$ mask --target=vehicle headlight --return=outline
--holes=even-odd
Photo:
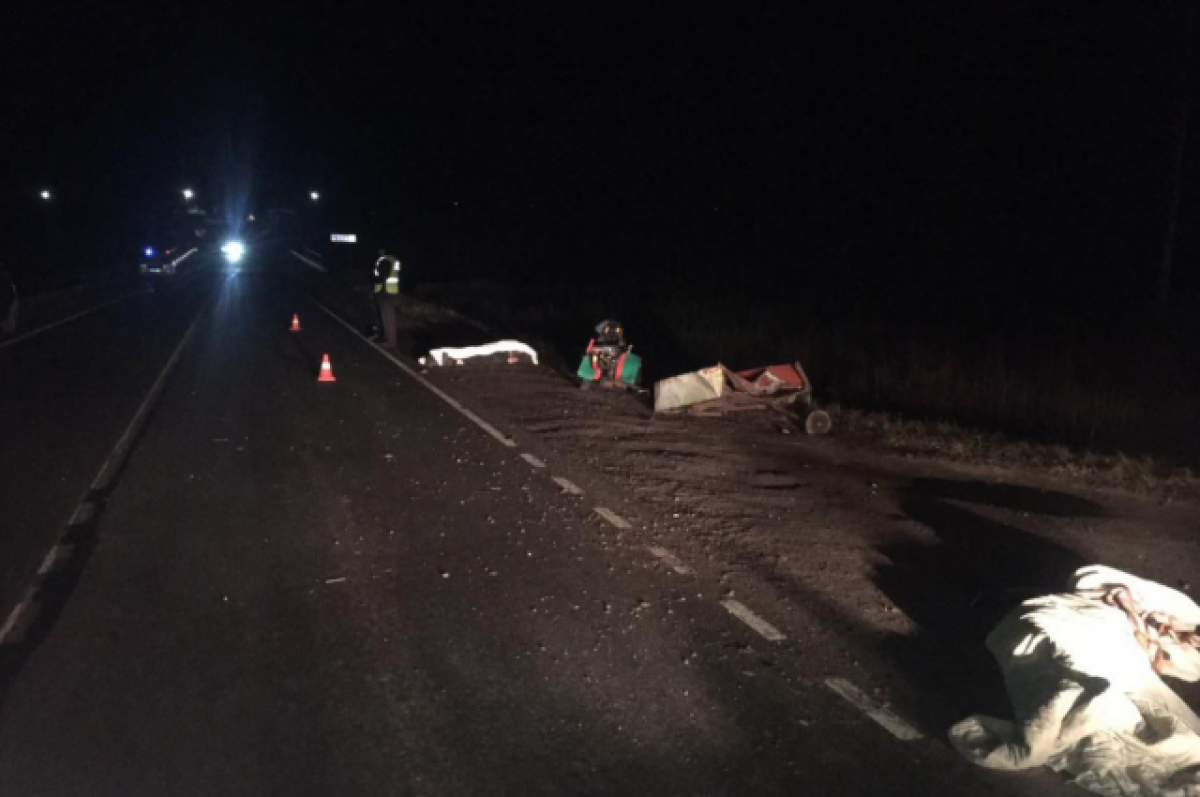
[[[224,244],[221,249],[227,261],[232,264],[236,264],[244,257],[245,251],[245,247],[241,241],[233,240]]]

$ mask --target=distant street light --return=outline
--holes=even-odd
[[[191,200],[194,196],[194,192],[190,189],[183,189],[182,193],[185,200]]]
[[[316,191],[310,191],[310,198],[313,202],[317,202],[320,198],[320,193]]]
[[[42,190],[40,193],[41,198],[46,201],[49,201],[52,197],[52,193],[48,190]]]

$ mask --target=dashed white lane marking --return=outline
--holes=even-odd
[[[625,519],[608,508],[602,507],[594,507],[594,512],[615,527],[624,530],[631,529],[632,525]]]
[[[529,453],[522,453],[521,457],[535,468],[541,469],[546,467],[545,463],[533,454]]]
[[[787,639],[780,631],[760,617],[739,601],[730,599],[720,601],[722,605],[731,614],[739,619],[769,641],[776,642]]]
[[[516,441],[507,436],[425,378],[390,352],[371,341],[349,323],[319,301],[318,306],[330,316],[389,360],[424,387],[470,420],[506,447],[517,447]]]
[[[143,292],[139,290],[94,306],[67,317],[22,334],[0,344],[0,350],[47,331],[93,313]]]
[[[580,496],[584,495],[584,491],[570,480],[564,477],[555,476],[551,478],[565,493],[576,496]]]
[[[826,686],[864,713],[871,719],[901,741],[913,741],[923,739],[922,734],[892,712],[877,703],[847,680],[842,678],[826,679]]]
[[[691,575],[694,571],[687,565],[668,549],[656,546],[652,546],[648,548],[650,553],[663,562],[680,575]]]
[[[342,583],[346,581],[346,577],[336,577],[336,578],[325,579],[325,584],[329,585],[333,584]]]

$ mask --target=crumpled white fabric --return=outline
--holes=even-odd
[[[538,359],[536,351],[526,344],[515,340],[503,340],[476,346],[456,348],[443,348],[431,350],[430,355],[440,367],[445,364],[444,359],[448,358],[457,363],[467,359],[482,356],[488,356],[500,353],[518,352],[526,354],[534,364],[538,365]]]
[[[980,715],[969,717],[950,728],[950,741],[964,757],[984,767],[1014,771],[1043,765],[1072,774],[1077,784],[1101,795],[1144,797],[1200,797],[1200,719],[1153,671],[1149,658],[1134,637],[1124,611],[1093,597],[1062,593],[1026,601],[990,634],[986,643],[1002,669],[1016,719],[1015,723]],[[1145,610],[1166,612],[1188,623],[1200,623],[1200,608],[1189,597],[1169,588],[1105,566],[1088,566],[1075,573],[1075,590],[1087,590],[1112,583],[1130,587]],[[1182,645],[1171,650],[1174,675],[1193,681],[1200,679],[1200,652]]]

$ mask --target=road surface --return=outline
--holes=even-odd
[[[901,718],[874,712],[804,672],[804,653],[824,639],[774,640],[765,620],[667,552],[629,545],[620,515],[603,516],[588,496],[574,496],[516,442],[481,425],[488,407],[459,408],[317,305],[283,265],[266,259],[232,275],[216,270],[129,300],[0,351],[0,421],[5,479],[0,510],[0,618],[10,618],[0,650],[0,795],[349,795],[714,794],[1054,794],[1060,783],[1045,774],[1003,777],[969,768],[937,738],[902,738],[913,728]],[[322,354],[330,354],[337,383],[315,381]],[[292,314],[299,313],[304,331],[287,331]]]

